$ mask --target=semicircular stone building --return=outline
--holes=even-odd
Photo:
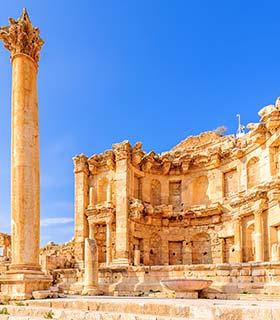
[[[254,283],[262,283],[262,288],[268,285],[269,279],[262,273],[268,270],[280,272],[280,251],[280,106],[277,101],[276,104],[265,107],[259,112],[260,122],[249,125],[249,132],[239,137],[232,136],[220,136],[214,132],[207,132],[186,139],[167,152],[159,154],[153,152],[145,153],[140,142],[132,146],[126,141],[114,145],[103,153],[89,157],[80,154],[74,158],[75,186],[75,256],[80,268],[84,268],[84,244],[86,238],[95,239],[98,249],[99,275],[99,285],[104,292],[117,291],[122,293],[141,292],[152,288],[158,289],[161,278],[184,277],[212,277],[216,286],[223,286],[224,293],[229,288],[241,289],[240,283],[253,287]]]

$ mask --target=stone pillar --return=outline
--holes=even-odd
[[[241,222],[241,218],[239,217],[235,217],[233,221],[234,229],[234,243],[235,257],[235,261],[233,262],[242,262],[242,234],[241,230],[242,230]]]
[[[143,262],[145,266],[149,266],[150,262],[150,245],[149,238],[144,238],[143,241],[144,252],[143,255]]]
[[[73,158],[74,165],[75,187],[75,229],[74,233],[75,243],[75,254],[76,260],[80,268],[84,268],[84,246],[85,240],[88,236],[88,223],[86,214],[86,210],[88,206],[88,200],[89,196],[88,184],[89,171],[88,166],[87,157],[82,154]]]
[[[110,180],[109,179],[107,189],[106,200],[107,202],[111,202],[112,198],[112,181]]]
[[[262,262],[264,259],[264,251],[263,232],[263,225],[262,214],[262,210],[258,210],[254,212],[255,224],[255,230],[254,234],[255,244],[255,261],[258,262]]]
[[[92,208],[93,208],[94,204],[94,189],[95,188],[91,187],[89,189],[89,206],[87,207]]]
[[[280,260],[280,244],[278,243],[274,243],[273,245],[272,243],[271,252],[271,262],[279,262]]]
[[[40,177],[39,144],[38,108],[37,85],[37,78],[39,55],[43,41],[39,35],[39,29],[33,27],[25,9],[18,20],[10,19],[10,26],[0,28],[0,40],[4,41],[4,46],[11,52],[12,74],[12,106],[11,177],[11,195],[12,237],[12,261],[8,275],[0,280],[2,295],[6,292],[9,297],[17,299],[31,298],[32,291],[48,288],[50,278],[44,277],[39,264],[40,224]]]
[[[140,257],[141,253],[138,245],[135,245],[134,248],[134,264],[135,266],[139,266],[140,264]]]
[[[113,150],[115,154],[116,164],[116,229],[116,233],[115,246],[116,250],[115,257],[112,264],[121,265],[129,265],[129,243],[128,238],[129,234],[128,225],[128,209],[129,187],[128,185],[129,181],[129,172],[130,150],[131,149],[130,144],[126,141],[118,144],[113,145]]]
[[[112,259],[112,243],[111,239],[112,235],[111,236],[111,231],[112,225],[111,227],[111,222],[107,222],[106,225],[106,264],[108,267],[111,263]]]
[[[84,283],[83,294],[86,295],[97,295],[101,293],[99,289],[98,288],[98,248],[95,239],[91,239],[87,238],[85,240],[85,264],[84,279]]]

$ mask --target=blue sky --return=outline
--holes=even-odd
[[[0,25],[6,25],[9,17],[18,18],[23,7],[27,8],[34,25],[40,27],[45,44],[42,50],[38,79],[39,93],[41,156],[41,243],[49,241],[61,242],[69,240],[73,235],[73,167],[71,158],[77,153],[94,154],[109,148],[112,143],[128,139],[133,143],[139,140],[143,142],[144,150],[166,151],[186,137],[224,125],[228,128],[228,134],[236,131],[236,113],[241,113],[243,123],[258,121],[257,111],[264,106],[273,103],[280,93],[280,67],[279,48],[280,22],[279,17],[280,1],[175,0],[109,1],[103,0],[73,1],[59,0],[37,1],[1,0]],[[8,53],[1,44],[0,54],[0,230],[9,232],[10,228],[10,117],[11,71]]]

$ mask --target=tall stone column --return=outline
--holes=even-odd
[[[92,209],[94,205],[94,189],[95,188],[91,187],[89,189],[89,208]]]
[[[80,268],[84,268],[84,244],[89,232],[87,219],[86,212],[89,202],[89,192],[88,183],[89,171],[88,166],[87,157],[81,154],[73,158],[74,165],[75,187],[75,236],[74,234],[75,242],[75,254],[76,260]]]
[[[235,262],[242,262],[242,243],[241,228],[242,230],[241,222],[241,218],[239,217],[235,217],[233,221],[234,227],[234,242],[235,258]]]
[[[98,288],[98,249],[97,244],[95,239],[91,239],[87,238],[85,240],[85,260],[84,279],[84,283],[83,294],[86,295],[96,295],[101,293]]]
[[[111,223],[110,221],[106,223],[106,264],[108,267],[111,263],[112,257],[112,243],[111,236],[112,238],[111,231],[111,227],[112,229]]]
[[[112,198],[112,181],[110,180],[109,179],[107,188],[106,193],[106,200],[107,202],[111,202]]]
[[[117,265],[123,265],[125,266],[129,264],[129,245],[128,236],[129,232],[128,227],[128,216],[129,182],[129,167],[131,147],[127,141],[117,144],[113,145],[113,150],[115,154],[116,164],[116,229],[116,233],[115,246],[116,250],[115,257],[113,263]]]
[[[40,178],[39,145],[38,109],[37,86],[37,78],[39,55],[43,42],[39,34],[39,29],[33,27],[25,9],[18,20],[10,19],[10,26],[0,28],[0,39],[4,41],[4,46],[11,52],[12,74],[12,138],[11,145],[12,149],[11,164],[11,180],[12,250],[10,270],[5,277],[0,280],[2,294],[6,293],[13,298],[30,298],[32,291],[48,287],[49,280],[43,276],[39,262],[40,228]]]
[[[262,262],[264,259],[264,252],[263,233],[263,228],[262,223],[263,225],[262,216],[262,210],[258,210],[254,212],[255,224],[255,231],[254,235],[255,243],[255,261],[258,262]]]

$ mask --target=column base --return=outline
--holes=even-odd
[[[99,295],[103,295],[104,294],[103,291],[102,291],[96,286],[84,286],[82,293],[82,295],[95,296]]]
[[[127,258],[116,258],[115,260],[114,258],[111,264],[113,266],[129,266],[129,262]]]
[[[4,275],[0,276],[0,283],[1,287],[0,298],[3,299],[20,300],[24,300],[31,299],[33,291],[38,291],[45,290],[49,289],[52,279],[50,276],[46,276],[42,271],[24,270],[8,270]]]

